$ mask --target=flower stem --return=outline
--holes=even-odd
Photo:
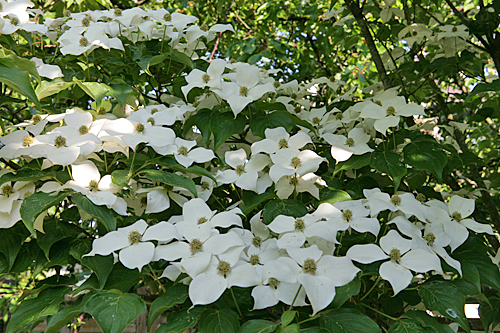
[[[397,321],[398,319],[388,315],[374,308],[363,303],[357,303],[357,304],[365,307],[370,309],[375,312],[390,319],[394,321]]]
[[[289,311],[293,308],[293,304],[294,304],[297,298],[302,287],[302,285],[300,285],[299,289],[298,289],[296,294],[288,310]]]
[[[244,317],[242,314],[238,305],[233,291],[231,287],[229,290],[230,290],[231,294],[237,310],[239,315],[240,315],[241,318],[245,318]]]
[[[154,279],[158,284],[160,289],[164,292],[166,291],[166,290],[160,281],[154,270],[149,263],[148,266],[150,270],[150,272]]]
[[[366,298],[374,289],[378,284],[378,283],[380,280],[380,275],[376,280],[371,288],[359,301],[360,302]]]

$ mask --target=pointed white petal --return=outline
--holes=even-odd
[[[363,244],[361,245],[355,245],[350,248],[349,249],[346,254],[347,257],[353,260],[363,264],[368,264],[377,261],[387,259],[389,258],[383,251],[381,248],[374,244]]]
[[[225,278],[221,275],[213,275],[204,273],[197,276],[192,280],[189,286],[189,296],[191,301],[193,305],[201,305],[210,304],[216,301],[223,294],[227,287],[227,282]]]
[[[152,261],[154,254],[154,245],[149,242],[139,242],[121,250],[119,254],[119,259],[122,264],[126,267],[130,269],[138,268],[140,272],[143,266],[148,264]]]
[[[411,272],[407,269],[391,261],[389,261],[382,264],[379,271],[381,277],[385,280],[389,281],[394,291],[395,295],[399,293],[400,291],[404,289],[411,283],[413,276]]]
[[[307,274],[302,274],[298,277],[298,281],[302,284],[303,288],[305,288],[306,293],[309,300],[313,309],[313,315],[328,306],[332,301],[335,295],[335,285],[328,277],[324,276],[315,276],[305,273]]]
[[[180,239],[181,237],[178,232],[174,225],[170,223],[164,221],[149,227],[145,232],[142,238],[143,241],[152,240],[156,240],[164,242],[168,242],[175,238],[176,239]]]
[[[92,246],[92,251],[84,256],[92,256],[97,254],[105,256],[111,254],[111,253],[130,245],[130,243],[127,236],[117,231],[113,231],[108,233],[102,237],[94,240]]]

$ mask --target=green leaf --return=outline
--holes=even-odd
[[[140,172],[148,179],[153,181],[157,181],[172,186],[176,186],[184,188],[190,191],[197,198],[197,192],[195,184],[193,180],[187,177],[180,175],[175,174],[160,170],[144,170]]]
[[[389,328],[389,333],[432,333],[429,331],[425,328],[421,326],[419,322],[412,319],[401,319],[403,320],[399,320],[393,325]]]
[[[370,164],[371,158],[371,153],[366,153],[362,155],[354,155],[346,161],[337,163],[335,167],[335,173],[337,173],[343,170],[354,169],[354,170],[359,169]]]
[[[43,100],[45,98],[53,95],[67,89],[73,85],[75,84],[72,82],[68,82],[64,81],[61,79],[54,79],[56,80],[48,81],[42,81],[40,85],[36,88],[35,92],[39,100]]]
[[[237,134],[241,134],[244,130],[247,124],[247,120],[241,112],[235,119],[233,112],[226,112],[222,113],[216,112],[214,116],[210,118],[210,130],[214,136],[214,151],[218,149],[223,143],[233,135]]]
[[[58,312],[58,313],[51,317],[47,324],[46,328],[45,333],[56,333],[62,328],[68,324],[74,317],[84,312],[84,307],[87,301],[91,294],[86,294],[78,299],[76,304],[70,307],[64,309]]]
[[[109,94],[109,86],[103,83],[93,82],[83,82],[79,80],[75,79],[74,80],[83,91],[88,94],[91,98],[95,100],[96,104],[96,107],[99,108],[103,100],[103,98]]]
[[[186,285],[182,285],[178,284],[168,289],[155,300],[152,304],[149,312],[148,325],[149,330],[151,326],[156,319],[160,315],[175,305],[184,303],[188,296],[188,288]]]
[[[277,326],[276,333],[298,333],[300,332],[300,328],[298,324],[293,324],[286,327],[281,326]]]
[[[47,193],[41,192],[37,192],[26,198],[25,198],[21,206],[21,216],[22,220],[26,227],[31,233],[36,238],[36,234],[34,228],[34,224],[36,219],[40,214],[48,209],[53,206],[58,204],[66,198],[70,194],[66,192],[61,192],[57,195],[53,196]]]
[[[278,215],[285,215],[295,217],[297,218],[306,215],[308,212],[307,207],[301,202],[293,199],[289,199],[281,200],[276,199],[268,202],[264,208],[263,213],[263,217],[264,221],[268,224],[272,222]]]
[[[470,329],[464,312],[465,296],[461,293],[458,290],[454,285],[449,282],[443,281],[430,281],[419,286],[418,292],[428,310],[433,311],[437,311],[442,315],[458,323],[465,330],[470,333]]]
[[[297,311],[290,310],[285,312],[284,312],[281,317],[281,325],[284,327],[288,326],[293,320],[297,314]]]
[[[283,112],[278,112],[268,113],[260,112],[257,117],[251,119],[249,123],[250,128],[253,134],[261,137],[265,139],[265,129],[270,128],[284,127],[288,132],[292,130],[293,126],[293,123],[288,114]]]
[[[121,187],[129,187],[128,183],[130,179],[130,174],[129,170],[116,170],[111,173],[111,178],[113,183],[118,186]]]
[[[101,290],[91,291],[91,295],[84,306],[84,311],[92,315],[104,333],[120,333],[140,314],[146,312],[146,305],[142,299],[136,294],[125,294],[116,290],[107,291]]]
[[[4,254],[7,260],[8,266],[9,271],[12,267],[26,237],[26,235],[23,237],[19,231],[19,228],[13,227],[8,229],[0,229],[0,239],[3,241],[0,241],[0,252]]]
[[[500,298],[496,297],[487,298],[488,302],[484,301],[480,302],[479,312],[482,324],[485,331],[489,333],[500,323]]]
[[[473,265],[477,270],[479,274],[481,283],[492,287],[500,291],[500,272],[497,266],[492,262],[487,253],[488,247],[477,237],[469,237],[465,243],[463,244],[453,252],[453,257],[461,262],[461,266]]]
[[[376,169],[378,172],[387,174],[392,178],[394,183],[395,190],[396,192],[398,188],[402,177],[406,174],[407,170],[406,166],[400,161],[401,159],[400,155],[392,152],[382,151],[383,152],[375,151],[371,155],[370,166]]]
[[[56,314],[59,309],[59,304],[64,301],[65,294],[66,294],[72,289],[67,287],[57,287],[53,288],[42,290],[38,296],[38,297],[25,300],[18,305],[9,322],[7,329],[7,333],[12,333],[17,331],[25,325],[29,323],[37,320],[41,317]]]
[[[243,198],[244,205],[241,209],[245,215],[249,214],[261,204],[269,200],[273,199],[278,198],[274,193],[266,192],[259,194],[254,193],[256,192],[247,191],[243,191],[242,196],[242,200]]]
[[[405,146],[403,150],[404,158],[405,163],[411,166],[422,170],[425,169],[429,170],[440,182],[442,179],[442,172],[447,162],[447,155],[436,143],[424,141],[420,141],[418,142],[412,142]]]
[[[208,309],[201,314],[200,320],[198,325],[198,329],[199,333],[236,333],[240,327],[238,314],[232,310],[228,309]]]
[[[29,168],[22,168],[13,173],[6,173],[0,177],[0,186],[6,182],[11,181],[34,181],[52,175],[52,174],[45,171]]]
[[[328,187],[329,188],[322,188],[320,191],[320,199],[318,203],[324,203],[324,202],[328,203],[333,204],[337,202],[347,201],[352,200],[350,196],[347,192],[340,190]]]
[[[415,310],[410,310],[412,311],[405,312],[404,316],[414,319],[419,322],[422,327],[429,328],[429,331],[433,332],[442,333],[454,333],[454,332],[449,325],[439,323],[436,317],[432,317],[423,311]]]
[[[330,333],[329,331],[323,328],[319,327],[309,327],[311,328],[302,329],[301,328],[300,333]]]
[[[78,230],[73,226],[66,222],[53,219],[47,219],[44,223],[44,233],[38,233],[37,241],[39,246],[43,251],[47,259],[49,259],[49,252],[52,245],[60,240],[71,237],[77,234]]]
[[[205,176],[211,179],[215,182],[217,182],[215,177],[208,171],[205,168],[195,165],[186,168],[178,163],[173,156],[165,156],[158,160],[158,164],[167,166],[171,169],[175,171],[177,171],[185,173],[191,173],[196,174],[201,176]]]
[[[0,81],[8,86],[14,90],[27,97],[31,102],[35,104],[36,108],[40,111],[43,109],[32,86],[30,78],[28,72],[15,67],[14,68],[10,68],[0,63]]]
[[[379,333],[381,331],[377,324],[369,317],[356,309],[342,308],[341,309],[335,310],[321,316],[320,319],[320,326],[332,333],[346,333],[344,332],[353,333]]]
[[[493,91],[498,93],[500,89],[500,79],[496,79],[490,83],[480,83],[475,86],[471,93],[467,96],[466,101],[470,100],[471,98],[472,97],[478,94],[485,92]]]
[[[167,316],[167,322],[165,325],[161,325],[154,333],[175,333],[182,332],[189,328],[193,328],[196,324],[201,314],[205,311],[205,307],[195,307],[192,309],[184,309],[173,313]]]
[[[276,324],[270,321],[256,319],[258,320],[251,320],[242,325],[238,331],[238,333],[270,333],[274,332],[276,328]]]
[[[360,291],[361,286],[361,282],[359,276],[357,276],[347,284],[343,286],[337,287],[335,289],[335,296],[332,302],[327,308],[340,308],[351,296],[358,295]]]
[[[478,269],[474,266],[476,265],[469,263],[466,259],[461,262],[462,275],[463,279],[467,281],[472,287],[473,285],[474,291],[475,293],[472,295],[476,295],[481,294],[481,288],[480,275]]]
[[[173,60],[184,65],[189,69],[193,69],[194,67],[191,57],[190,57],[184,53],[177,50],[171,48],[169,53],[168,58]]]
[[[98,255],[90,256],[86,256],[81,258],[81,264],[88,267],[95,273],[98,278],[99,282],[99,288],[104,288],[109,276],[113,269],[114,259],[112,254],[105,256]]]
[[[129,97],[133,90],[130,86],[123,84],[113,84],[109,86],[109,94],[116,99],[121,108],[125,108],[127,98]]]
[[[108,290],[113,289],[121,290],[122,292],[126,292],[133,286],[137,284],[142,277],[141,273],[136,269],[131,270],[127,268],[119,262],[112,266],[112,270],[107,279],[104,289]]]
[[[112,231],[116,230],[116,219],[111,210],[105,206],[98,206],[93,203],[85,196],[78,193],[76,193],[71,196],[71,200],[77,205],[78,209],[94,217],[103,224],[107,231]]]

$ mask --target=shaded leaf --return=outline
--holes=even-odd
[[[37,192],[24,199],[20,209],[21,215],[22,220],[26,227],[31,233],[32,235],[36,237],[34,226],[35,221],[38,216],[43,212],[53,206],[58,204],[66,198],[70,194],[66,192],[61,192],[57,195],[53,196],[43,192]]]

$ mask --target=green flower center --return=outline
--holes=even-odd
[[[34,141],[33,137],[31,135],[27,135],[23,138],[22,143],[22,145],[25,147],[29,147]]]
[[[83,135],[89,133],[89,130],[88,126],[85,125],[81,125],[78,130],[78,133],[79,131],[80,135]]]
[[[166,13],[163,17],[164,20],[168,22],[169,20],[170,22],[172,18],[170,13]]]
[[[245,97],[249,96],[248,95],[249,89],[247,87],[243,86],[240,87],[239,95]]]
[[[293,157],[291,160],[291,166],[296,169],[300,167],[301,166],[301,162],[300,158],[297,157]]]
[[[288,141],[285,139],[280,139],[278,143],[280,149],[288,148]]]
[[[141,134],[145,132],[145,126],[141,123],[137,123],[135,126],[135,128],[136,132],[141,133]]]
[[[238,165],[236,168],[236,173],[239,175],[243,174],[245,171],[245,166],[243,165]]]
[[[396,263],[399,263],[401,258],[401,254],[399,249],[393,248],[390,253],[390,260]]]
[[[200,217],[197,222],[198,225],[202,224],[207,222],[209,220],[205,217]]]
[[[114,10],[114,14],[116,17],[121,16],[122,16],[122,10],[118,8],[115,8]]]
[[[221,260],[218,265],[217,267],[217,271],[222,275],[225,277],[231,272],[231,267],[229,263],[225,261]]]
[[[202,75],[202,80],[205,84],[209,82],[211,79],[210,75],[209,75],[205,73],[205,74]]]
[[[374,103],[380,106],[382,106],[382,102],[380,100],[376,100],[372,102],[374,102]]]
[[[429,246],[433,245],[436,239],[435,235],[433,233],[429,233],[427,234],[423,237],[427,242]]]
[[[143,206],[147,205],[147,197],[145,196],[143,197],[141,197],[140,200],[140,204]]]
[[[62,136],[57,136],[54,140],[54,144],[56,148],[66,147],[66,139]]]
[[[314,275],[317,269],[317,265],[314,259],[306,259],[304,262],[303,267],[303,271],[312,275]]]
[[[341,112],[339,112],[335,114],[335,119],[338,120],[342,120],[343,118],[343,113]]]
[[[200,30],[205,31],[203,32],[207,32],[209,29],[209,28],[207,24],[203,24],[200,26]]]
[[[63,15],[64,17],[68,17],[71,16],[71,11],[66,9],[66,10],[63,11]]]
[[[321,120],[320,118],[316,117],[315,116],[312,120],[312,122],[315,126],[316,125],[320,124]]]
[[[412,34],[412,36],[417,36],[418,34],[418,32],[417,31],[413,31]]]
[[[149,117],[147,120],[147,122],[151,123],[151,125],[155,125],[155,119],[153,117]]]
[[[290,98],[294,99],[298,99],[296,98],[298,97],[296,93],[292,93],[290,96]]]
[[[178,154],[186,157],[188,154],[188,148],[184,146],[180,146],[182,147],[179,147],[178,152]]]
[[[35,124],[39,123],[42,119],[40,115],[33,115],[32,118],[33,123]]]
[[[353,214],[351,210],[347,209],[346,209],[342,211],[342,216],[343,220],[346,220],[344,221],[349,222],[352,217],[353,217]]]
[[[275,88],[279,88],[281,85],[282,84],[278,81],[274,81],[273,84],[273,85]]]
[[[297,186],[298,182],[299,182],[299,178],[295,176],[291,176],[290,178],[289,176],[289,184],[293,186]]]
[[[335,77],[334,76],[330,76],[329,78],[330,82],[334,82],[335,81]]]
[[[1,194],[4,196],[9,197],[12,193],[13,195],[13,187],[9,184],[7,184],[1,187]]]
[[[391,106],[387,108],[386,112],[387,116],[392,116],[394,115],[396,110],[395,109],[395,108]]]
[[[98,188],[98,182],[96,180],[92,180],[90,181],[88,186],[90,191],[96,191]]]
[[[280,283],[280,281],[275,278],[270,278],[268,282],[268,286],[272,287],[272,288],[276,289],[277,287]]]
[[[204,181],[201,184],[201,188],[204,190],[209,190],[210,188],[210,184],[208,182]]]
[[[90,18],[86,16],[86,17],[83,18],[81,22],[82,26],[87,27],[90,25],[91,20]]]
[[[17,26],[19,23],[19,19],[16,17],[11,17],[10,19],[10,23],[15,26]]]
[[[451,218],[456,221],[459,222],[462,220],[462,217],[461,213],[457,212],[453,212],[451,215]]]
[[[453,27],[452,30],[452,32],[457,32],[458,31],[457,27]]]
[[[393,205],[396,206],[400,205],[401,203],[401,198],[397,195],[392,195],[390,200]]]
[[[296,113],[300,113],[302,109],[301,106],[298,105],[294,107],[294,112]]]
[[[251,265],[256,265],[260,263],[260,260],[259,255],[255,254],[254,254],[250,256],[250,260],[249,260]]]
[[[128,234],[129,243],[132,245],[136,244],[140,242],[142,238],[142,235],[137,231],[133,231]]]
[[[260,247],[262,243],[262,238],[258,236],[254,236],[252,240],[252,245],[254,245],[256,247]]]
[[[416,197],[416,200],[422,203],[426,201],[426,196],[423,194],[422,193],[418,193]]]
[[[300,231],[304,231],[306,226],[305,225],[304,221],[302,220],[304,219],[296,219],[294,224],[295,230]]]
[[[150,112],[151,114],[152,115],[153,115],[158,112],[160,111],[156,108],[152,108]]]
[[[352,147],[356,144],[355,143],[354,139],[350,138],[347,138],[346,141],[346,145],[350,147]]]
[[[198,239],[191,239],[193,240],[189,243],[190,249],[192,254],[194,254],[201,251],[203,243]]]
[[[89,44],[89,42],[87,38],[86,37],[82,37],[81,39],[80,37],[79,44],[82,47],[87,47]]]

